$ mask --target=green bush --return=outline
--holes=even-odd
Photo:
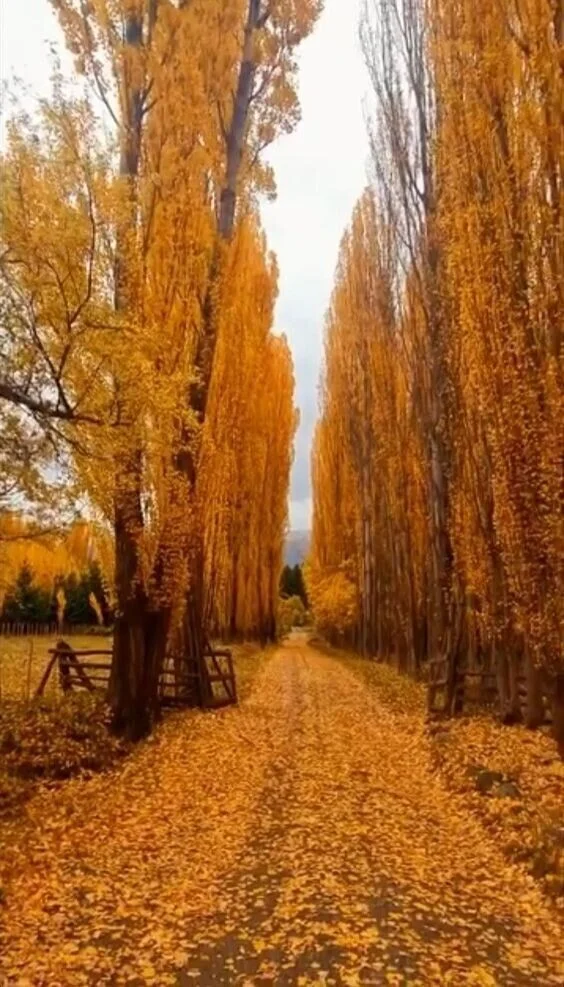
[[[35,576],[29,564],[25,561],[14,584],[8,591],[4,600],[0,621],[8,623],[48,623],[51,617],[51,600],[49,592],[35,584]]]

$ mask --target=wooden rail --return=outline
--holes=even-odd
[[[462,669],[458,671],[455,686],[455,692],[458,699],[458,706],[460,710],[472,705],[480,705],[491,706],[497,703],[499,697],[497,675],[491,668],[479,669]],[[444,707],[445,695],[441,695],[448,685],[447,663],[445,658],[433,659],[428,662],[429,672],[429,681],[430,711],[440,713],[445,711]],[[522,670],[517,677],[517,685],[521,710],[525,714],[527,698],[527,686],[525,674]],[[545,722],[550,723],[552,719],[552,713],[549,705],[545,702]]]
[[[237,702],[236,680],[232,652],[228,649],[215,649],[207,644],[201,664],[169,661],[162,671],[159,684],[159,696],[162,706],[192,706],[199,705],[205,708],[217,709]],[[65,694],[77,688],[91,692],[107,690],[110,675],[112,651],[107,649],[93,649],[75,650],[66,642],[62,640],[48,652],[50,657],[35,694],[37,698],[43,695],[48,681],[57,668],[60,689]],[[214,686],[220,686],[219,690],[214,690]],[[90,658],[107,660],[98,661]]]
[[[35,694],[37,698],[42,696],[51,675],[57,666],[60,687],[63,693],[67,693],[77,686],[93,693],[99,688],[107,687],[110,671],[110,661],[100,662],[83,661],[84,658],[105,656],[109,659],[112,653],[109,649],[96,649],[74,650],[67,642],[60,640],[54,648],[49,650],[50,657]],[[102,672],[108,674],[92,674],[92,672]]]

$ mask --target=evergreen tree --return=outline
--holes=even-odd
[[[293,570],[289,565],[285,565],[282,571],[280,579],[280,595],[284,598],[288,598],[294,595],[293,586]]]
[[[285,565],[281,575],[280,586],[280,595],[284,598],[299,597],[307,609],[307,598],[301,565],[297,564],[293,567]]]
[[[298,596],[306,609],[308,605],[307,596],[303,575],[302,567],[298,564],[296,564],[293,569],[292,584],[293,582],[293,595]]]
[[[51,617],[51,604],[49,592],[34,584],[34,574],[27,560],[22,566],[15,583],[6,595],[2,611],[2,621],[9,623],[47,623]]]
[[[82,625],[94,625],[97,621],[96,615],[90,602],[90,596],[92,592],[101,606],[105,624],[109,623],[110,613],[104,594],[100,568],[97,563],[93,563],[78,576],[73,573],[66,578],[63,585],[67,602],[66,607],[65,622],[71,626]]]

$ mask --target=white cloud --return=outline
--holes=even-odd
[[[302,121],[294,134],[279,141],[270,154],[277,178],[278,198],[274,204],[264,204],[263,215],[270,245],[278,255],[280,270],[280,293],[277,310],[277,322],[283,326],[293,350],[296,370],[296,399],[302,410],[302,424],[297,440],[290,509],[292,527],[298,529],[310,526],[311,499],[304,500],[304,491],[309,488],[309,454],[317,400],[317,385],[321,360],[323,323],[330,297],[340,241],[355,203],[366,183],[366,165],[368,150],[363,104],[368,82],[358,39],[360,0],[328,0],[314,35],[304,44],[300,58],[300,96],[302,107]]]
[[[309,498],[305,500],[294,500],[290,502],[290,513],[292,530],[299,531],[307,531],[311,529],[312,507],[312,500]]]

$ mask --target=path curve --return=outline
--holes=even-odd
[[[117,772],[88,781],[75,781],[33,800],[28,810],[35,834],[16,859],[19,872],[9,886],[0,945],[0,983],[49,987],[89,985],[303,985],[310,984],[357,985],[498,984],[504,987],[561,984],[564,980],[564,930],[529,876],[506,860],[479,823],[433,772],[421,717],[386,710],[372,690],[340,662],[313,649],[298,634],[268,660],[241,707],[216,714],[185,714],[173,718]]]

